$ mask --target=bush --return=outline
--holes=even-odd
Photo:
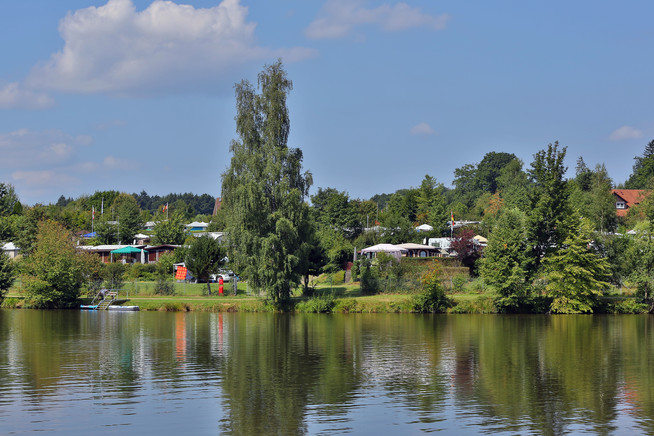
[[[105,264],[104,273],[105,286],[110,289],[119,290],[123,287],[124,282],[124,278],[127,266],[124,264],[117,262],[113,263]]]
[[[474,314],[480,314],[497,313],[497,310],[495,306],[493,297],[487,296],[484,296],[469,300],[468,299],[459,301],[450,309],[450,313],[465,314],[463,313]]]
[[[332,295],[319,297],[311,298],[307,300],[299,302],[295,307],[295,312],[306,313],[331,313],[335,303]]]
[[[649,306],[645,303],[639,303],[636,299],[632,298],[623,299],[607,302],[605,307],[601,308],[602,311],[607,313],[622,314],[645,314],[649,312]]]
[[[372,295],[378,292],[379,288],[379,279],[376,270],[371,267],[368,261],[366,265],[362,263],[360,284],[360,288],[363,295]]]
[[[356,300],[352,298],[348,298],[344,299],[340,299],[336,300],[332,312],[337,313],[354,313],[359,311],[358,305]]]
[[[444,312],[447,308],[451,306],[451,301],[445,294],[445,289],[442,284],[441,270],[438,264],[434,263],[428,272],[422,277],[423,292],[413,298],[413,310],[417,312],[428,313]]]
[[[163,278],[159,277],[156,281],[154,286],[154,290],[155,294],[162,295],[171,296],[175,294],[175,290],[174,283],[170,280]]]
[[[5,296],[8,289],[10,288],[14,281],[15,274],[15,270],[13,262],[4,252],[0,252],[0,300]]]
[[[468,281],[468,275],[462,274],[458,274],[453,277],[452,278],[451,283],[452,287],[452,291],[457,293],[461,293],[464,291],[464,287],[465,285]]]

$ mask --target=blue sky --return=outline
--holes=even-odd
[[[60,195],[72,197],[107,189],[163,195],[175,191],[220,196],[220,175],[230,162],[229,143],[235,137],[233,84],[244,78],[254,82],[262,67],[281,57],[295,88],[289,98],[291,129],[289,145],[304,150],[304,167],[314,174],[314,187],[333,187],[360,198],[418,185],[426,173],[450,187],[455,167],[480,161],[489,150],[514,153],[529,165],[534,153],[557,140],[568,149],[567,165],[573,172],[577,156],[583,156],[588,166],[605,163],[614,182],[621,183],[629,176],[634,159],[654,136],[654,55],[653,1],[580,1],[570,2],[466,1],[240,0],[171,2],[130,0],[11,1],[3,2],[0,21],[0,151],[0,182],[13,184],[21,201],[29,204],[55,202]]]

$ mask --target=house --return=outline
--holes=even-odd
[[[151,239],[151,236],[145,234],[139,233],[135,235],[134,236],[134,244],[137,245],[144,245],[149,243]]]
[[[437,251],[436,256],[441,257],[448,257],[453,256],[450,247],[453,238],[445,237],[439,238],[429,238],[425,241],[428,246],[434,247]]]
[[[122,256],[120,255],[113,256],[115,255],[110,252],[115,251],[113,250],[123,249],[130,246],[122,244],[123,245],[109,245],[87,246],[80,245],[76,246],[76,250],[90,252],[99,255],[103,263],[110,263]],[[139,253],[128,256],[130,261],[137,262],[141,260],[141,254]],[[133,248],[142,249],[146,247],[142,245],[137,245]]]
[[[145,249],[147,253],[146,258],[147,256],[147,263],[153,263],[157,262],[162,254],[168,253],[172,253],[176,248],[180,247],[179,245],[167,244],[161,244],[163,245],[151,246],[146,246]]]
[[[407,257],[434,257],[438,255],[439,251],[436,247],[432,246],[412,243],[395,244],[399,247],[407,250],[407,252],[402,254]]]
[[[12,259],[16,258],[18,256],[20,249],[11,242],[7,242],[9,243],[5,243],[2,247],[2,252],[7,255]]]
[[[195,237],[209,236],[215,240],[218,240],[219,243],[222,243],[224,234],[224,232],[208,232],[205,231],[201,232],[194,232],[193,235]]]
[[[191,222],[193,223],[186,224],[186,226],[187,230],[192,231],[206,231],[209,225],[208,223],[202,222]]]
[[[628,189],[615,189],[611,190],[615,200],[616,213],[619,218],[627,215],[630,208],[640,203],[647,195],[648,191],[644,190]]]

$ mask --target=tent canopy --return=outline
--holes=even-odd
[[[141,253],[142,249],[131,246],[127,246],[122,248],[114,250],[111,251],[112,254],[122,254]]]
[[[361,250],[361,254],[370,253],[382,252],[391,253],[397,253],[409,251],[407,249],[390,244],[378,244]]]

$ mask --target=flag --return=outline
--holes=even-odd
[[[167,204],[163,206],[162,211],[163,212],[167,211],[168,207],[168,203],[165,203]]]
[[[451,211],[451,220],[453,226],[454,224],[454,218],[453,211]]]
[[[92,210],[92,220],[94,220],[95,216],[95,209],[93,205]]]

